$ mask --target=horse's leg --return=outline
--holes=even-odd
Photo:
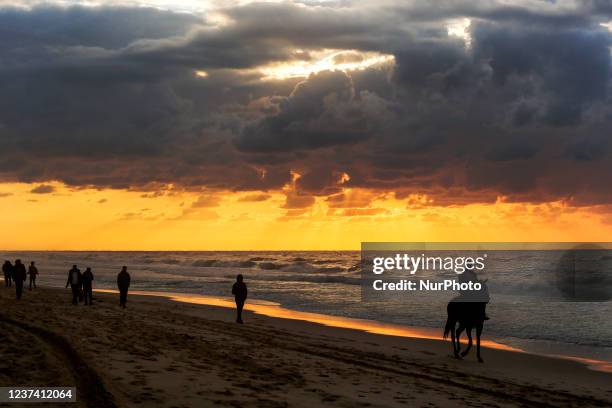
[[[473,343],[472,338],[472,326],[470,325],[466,327],[466,334],[468,338],[468,343],[467,347],[461,354],[462,357],[465,357],[469,352],[471,348]]]
[[[481,359],[480,348],[480,341],[483,328],[483,322],[479,322],[476,326],[476,332],[477,340],[476,338],[477,344],[476,342],[477,352],[477,357],[479,362],[482,363],[484,362],[482,358]]]
[[[457,327],[455,335],[456,335],[456,338],[457,346],[455,350],[455,357],[457,358],[461,358],[460,355],[460,349],[461,345],[460,340],[460,336],[465,327],[464,327],[463,323],[459,322],[459,326]]]
[[[453,322],[453,323],[452,327],[450,331],[451,335],[451,339],[453,348],[453,355],[457,356],[456,355],[458,354],[456,345],[456,341],[455,330],[456,322]]]

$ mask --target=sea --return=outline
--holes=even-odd
[[[386,323],[414,328],[432,328],[440,330],[440,337],[446,320],[446,304],[457,293],[445,292],[424,297],[401,293],[381,297],[363,296],[360,251],[234,251],[156,252],[1,251],[0,258],[12,260],[20,259],[27,265],[34,260],[39,270],[38,285],[65,288],[68,271],[74,263],[82,270],[91,266],[95,277],[94,289],[116,289],[116,276],[123,265],[127,266],[132,278],[131,290],[203,295],[231,299],[231,288],[237,274],[242,274],[248,286],[250,300],[270,302],[291,310]],[[612,362],[612,300],[604,296],[592,301],[577,300],[561,295],[554,272],[555,262],[563,254],[523,252],[507,252],[497,260],[495,271],[488,271],[487,283],[491,299],[486,312],[490,318],[485,325],[483,338],[529,352]]]

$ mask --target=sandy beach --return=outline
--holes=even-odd
[[[0,362],[0,386],[77,386],[77,406],[106,407],[183,407],[232,406],[236,407],[397,406],[612,406],[612,374],[592,370],[576,362],[487,347],[483,349],[484,364],[478,364],[473,353],[462,361],[451,358],[449,344],[440,340],[412,338],[375,334],[299,320],[266,316],[246,310],[244,326],[235,324],[233,311],[225,307],[172,301],[161,297],[131,295],[126,310],[119,309],[117,295],[112,293],[94,293],[94,306],[71,305],[69,290],[42,288],[26,293],[21,301],[15,301],[13,290],[2,288],[0,292],[0,347],[3,358]]]

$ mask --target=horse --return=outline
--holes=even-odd
[[[486,303],[482,302],[463,302],[455,300],[451,300],[447,306],[447,320],[444,331],[443,337],[445,340],[450,332],[453,348],[454,357],[460,359],[468,354],[472,346],[472,329],[476,327],[476,339],[477,357],[479,362],[483,363],[480,352],[480,341],[483,328],[485,314],[484,310]],[[460,335],[464,329],[468,337],[468,344],[465,350],[461,353]],[[458,322],[459,326],[455,329]]]

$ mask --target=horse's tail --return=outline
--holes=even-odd
[[[444,331],[443,336],[444,339],[446,339],[453,328],[453,323],[450,316],[448,316]]]

